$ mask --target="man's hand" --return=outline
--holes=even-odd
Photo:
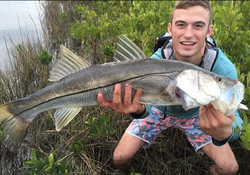
[[[223,115],[220,111],[217,110],[210,104],[206,106],[206,108],[203,106],[200,107],[199,112],[200,126],[203,131],[207,134],[211,136],[215,139],[219,141],[222,141],[228,138],[232,133],[232,122],[234,121],[235,115],[233,114],[229,116],[227,116]]]
[[[98,93],[97,101],[101,107],[107,107],[119,113],[123,113],[127,114],[130,113],[139,114],[144,112],[145,108],[145,106],[139,103],[142,93],[142,91],[141,90],[137,90],[132,100],[132,87],[130,84],[126,84],[125,89],[124,99],[122,102],[121,95],[121,86],[120,84],[116,84],[114,88],[113,97],[113,98],[112,102],[105,100],[102,94],[100,93]]]

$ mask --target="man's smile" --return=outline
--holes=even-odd
[[[183,42],[179,42],[183,45],[191,46],[195,44],[197,42],[187,41],[181,41]]]

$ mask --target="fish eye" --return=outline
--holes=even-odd
[[[223,82],[222,78],[218,77],[217,80],[220,84],[221,83]]]

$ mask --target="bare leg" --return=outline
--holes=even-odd
[[[129,173],[130,165],[131,167],[131,162],[132,158],[136,153],[145,143],[145,142],[136,137],[133,136],[125,132],[117,146],[113,154],[113,158],[115,166],[121,171],[127,174]]]
[[[231,148],[228,143],[222,146],[216,146],[212,143],[209,143],[209,144],[203,147],[202,149],[208,156],[208,157],[214,161],[214,163],[210,168],[210,174],[213,175],[234,175],[237,173],[238,169],[238,164],[233,153]]]

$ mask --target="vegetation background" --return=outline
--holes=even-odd
[[[0,99],[2,104],[15,99],[27,96],[48,85],[49,71],[57,57],[59,45],[63,44],[78,55],[82,56],[86,51],[92,55],[92,64],[98,64],[113,61],[113,54],[119,35],[124,34],[134,42],[149,56],[153,53],[155,38],[166,32],[170,17],[175,1],[71,1],[46,1],[41,3],[43,11],[41,22],[44,34],[41,38],[37,33],[37,38],[31,38],[25,31],[21,31],[22,41],[18,43],[12,42],[12,46],[7,46],[10,64],[6,72],[0,72]],[[122,174],[115,169],[112,160],[112,153],[123,133],[131,121],[129,115],[118,114],[106,109],[98,107],[87,107],[71,123],[59,132],[55,131],[53,115],[53,111],[49,111],[39,115],[30,128],[19,150],[14,153],[10,152],[0,143],[0,174],[6,175],[17,174],[37,175],[50,174],[56,175],[63,174],[91,174],[95,175],[114,174]],[[239,79],[244,83],[246,88],[244,104],[250,107],[250,30],[250,1],[211,1],[213,16],[214,32],[213,36],[221,49],[230,58],[237,68]],[[141,149],[133,159],[131,174],[155,174],[159,175],[190,174],[195,175],[206,174],[212,162],[204,155],[197,155],[181,132],[175,129],[169,129],[161,134],[154,144],[147,150]],[[250,173],[250,127],[248,123],[249,113],[241,112],[241,116],[244,120],[243,134],[239,140],[230,143],[232,147],[240,166],[239,174],[244,175]],[[2,128],[0,128],[0,140],[2,133]]]

